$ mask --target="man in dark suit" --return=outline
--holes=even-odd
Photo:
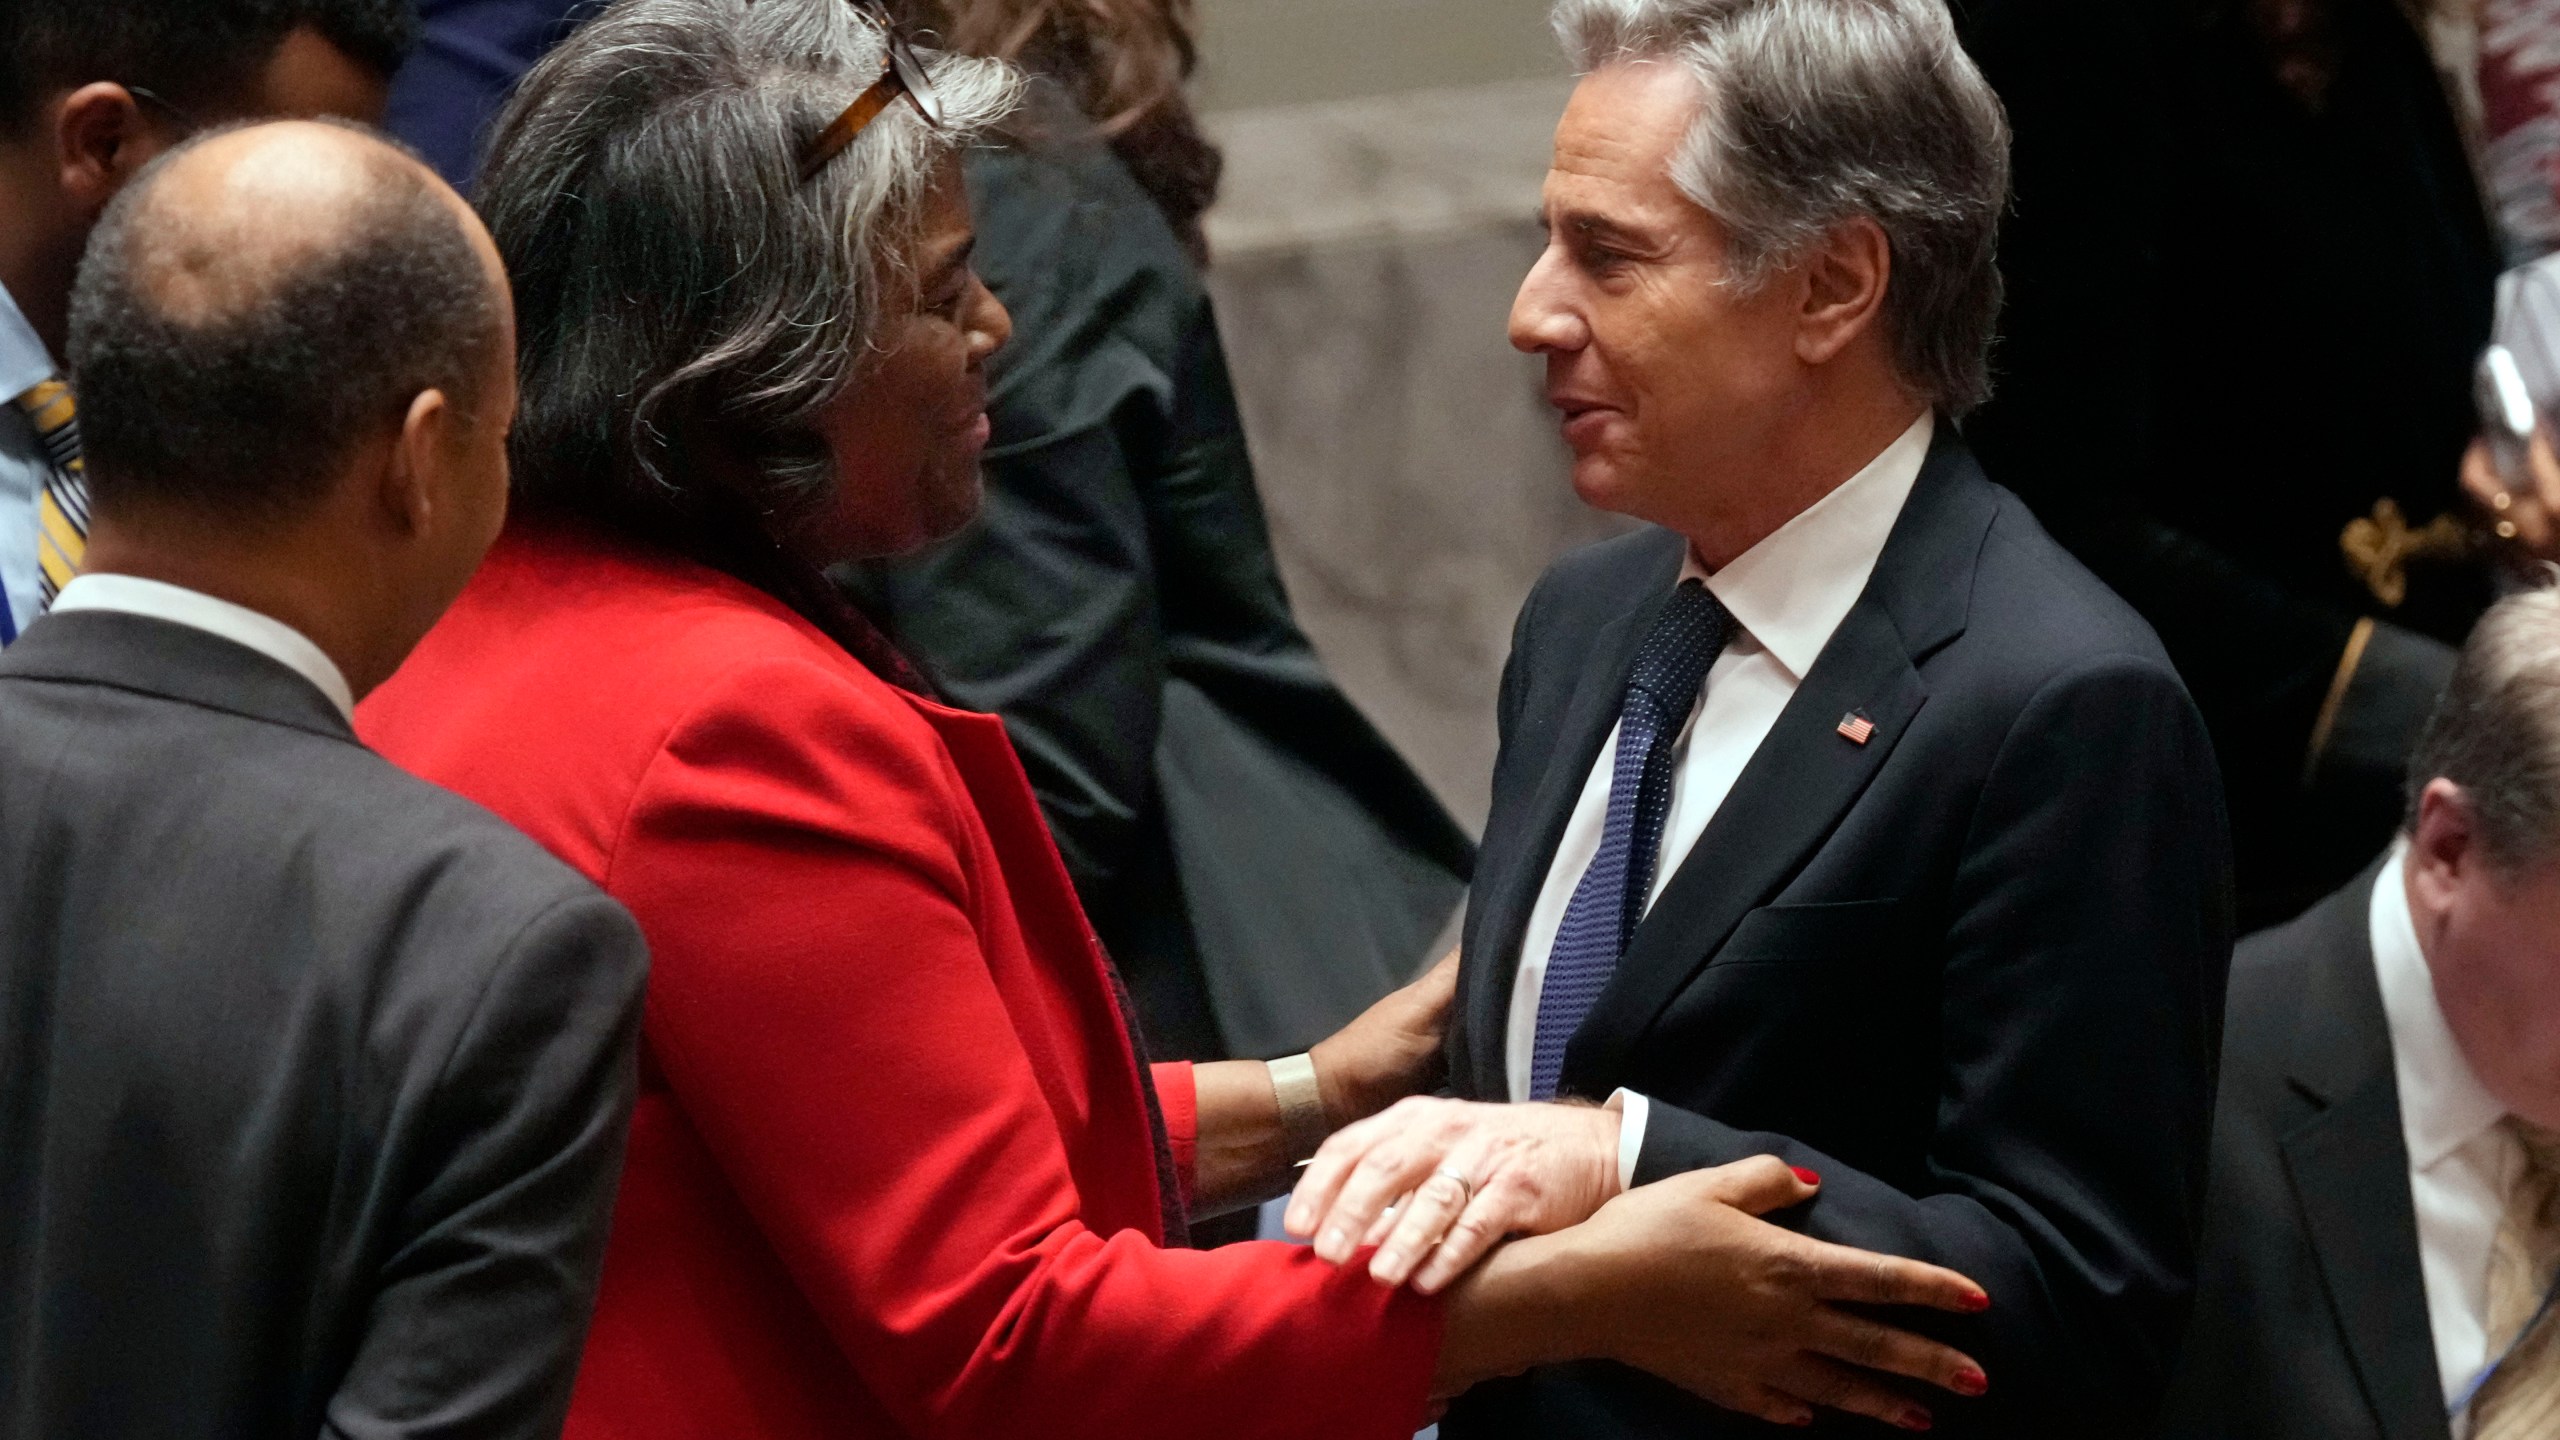
[[[2187,1311],[2229,934],[2226,848],[2212,757],[2195,710],[2149,629],[1980,473],[1946,417],[1979,400],[1998,291],[1990,256],[2007,173],[2001,113],[1933,0],[1816,7],[1757,0],[1664,11],[1644,0],[1562,0],[1558,23],[1587,73],[1560,125],[1546,195],[1551,241],[1513,311],[1514,342],[1545,355],[1584,498],[1657,526],[1565,558],[1523,607],[1504,684],[1492,812],[1472,899],[1450,1063],[1472,1101],[1416,1101],[1341,1133],[1308,1170],[1288,1222],[1344,1260],[1391,1198],[1410,1193],[1370,1267],[1436,1287],[1499,1234],[1571,1222],[1620,1187],[1768,1151],[1822,1177],[1802,1220],[1812,1234],[1948,1265],[1988,1291],[1986,1315],[1914,1318],[1989,1371],[1926,1405],[1838,1366],[1814,1366],[1746,1407],[1762,1420],[1812,1422],[1820,1406],[1966,1435],[2134,1435],[2152,1419]],[[1480,1387],[1449,1413],[1448,1436],[1746,1434],[1761,1426],[1598,1365]]]
[[[2560,1273],[2560,787],[2560,593],[2542,589],[2502,601],[2482,619],[2412,760],[2404,835],[2377,866],[2294,922],[2246,941],[2233,969],[2197,1307],[2160,1435],[2178,1440],[2545,1440],[2560,1432],[2560,1326],[2545,1304]]]
[[[557,1436],[581,1351],[630,1108],[644,951],[626,913],[488,813],[394,770],[355,741],[352,701],[388,676],[458,591],[501,524],[514,387],[510,307],[496,252],[465,205],[413,159],[353,128],[294,123],[215,133],[180,148],[141,176],[104,218],[75,294],[70,341],[96,504],[87,569],[0,662],[0,1437]]]

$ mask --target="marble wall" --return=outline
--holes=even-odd
[[[1513,292],[1543,243],[1533,219],[1552,129],[1570,82],[1546,78],[1321,104],[1236,111],[1211,117],[1229,158],[1227,198],[1212,218],[1213,285],[1284,575],[1301,619],[1341,682],[1467,825],[1482,825],[1494,748],[1493,702],[1515,612],[1534,579],[1561,550],[1612,532],[1619,522],[1587,510],[1573,495],[1538,361],[1510,350],[1505,325]]]
[[[1202,59],[1193,90],[1205,109],[1229,110],[1460,86],[1563,73],[1564,61],[1547,22],[1549,0],[1195,0]]]

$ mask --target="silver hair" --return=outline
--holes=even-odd
[[[1577,68],[1586,73],[1622,62],[1679,63],[1698,82],[1704,102],[1672,162],[1674,183],[1728,231],[1731,282],[1748,291],[1853,217],[1865,216],[1881,227],[1891,247],[1892,273],[1882,309],[1898,373],[1912,391],[1960,416],[1990,395],[1989,359],[2002,294],[1994,250],[2009,183],[2009,129],[2001,104],[1959,44],[1944,0],[1555,0],[1551,23]]]
[[[1013,110],[1021,76],[1000,62],[942,54],[927,60],[946,120],[938,131],[901,99],[805,184],[796,173],[804,147],[885,70],[885,37],[868,12],[842,0],[623,0],[584,25],[527,76],[497,125],[477,196],[516,288],[524,403],[515,436],[519,494],[625,522],[698,552],[756,544],[826,500],[838,476],[814,425],[818,412],[858,379],[887,322],[911,304],[923,202],[942,166]],[[759,536],[688,545],[703,525],[753,526]],[[705,448],[745,461],[741,467],[703,464]]]
[[[2560,860],[2560,589],[2552,585],[2560,571],[2552,571],[2540,587],[2510,596],[2493,605],[2477,624],[2410,760],[2405,826],[2414,834],[2421,795],[2430,782],[2443,777],[2462,787],[2474,813],[2484,851],[2494,866],[2511,873]]]

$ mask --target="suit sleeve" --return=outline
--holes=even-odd
[[[1072,1009],[1051,984],[1006,927],[980,924],[1010,907],[1001,876],[982,869],[967,794],[942,747],[918,742],[871,693],[804,661],[746,664],[675,729],[644,782],[611,866],[611,888],[645,918],[658,959],[649,1002],[651,1053],[684,1113],[847,1364],[908,1436],[1176,1437],[1213,1429],[1241,1440],[1320,1435],[1402,1440],[1418,1427],[1439,1341],[1439,1306],[1324,1264],[1297,1247],[1253,1243],[1207,1252],[1162,1250],[1137,1230],[1100,1231],[1086,1223],[1079,1186],[1153,1187],[1153,1179],[1092,1174],[1091,1148],[1063,1131],[1039,1057],[1074,1051],[1077,1026],[1106,1023]]]
[[[2142,1433],[2158,1404],[2191,1296],[2230,935],[2226,842],[2211,754],[2195,711],[2166,667],[2136,659],[2099,659],[2048,681],[2015,718],[1980,795],[1955,877],[1937,1024],[1941,1068],[1937,1127],[1925,1159],[1926,1188],[1909,1194],[1782,1135],[1744,1132],[1655,1100],[1638,1180],[1770,1153],[1823,1174],[1822,1194],[1791,1220],[1823,1240],[1928,1260],[1972,1277],[1995,1301],[1982,1318],[1903,1317],[1974,1355],[1993,1380],[1989,1398],[1971,1403],[1931,1396],[1946,1434],[2128,1436]]]
[[[388,1257],[353,1362],[326,1410],[325,1434],[359,1440],[455,1435],[532,1440],[560,1435],[591,1314],[633,1100],[646,954],[637,928],[621,907],[581,885],[584,894],[555,904],[521,933],[481,994],[423,1108],[424,1139],[412,1165],[419,1181],[402,1217],[403,1243]]]

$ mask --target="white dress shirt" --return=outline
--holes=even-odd
[[[1692,555],[1682,578],[1700,578],[1737,622],[1738,631],[1715,662],[1675,746],[1671,802],[1646,909],[1657,899],[1687,856],[1864,589],[1923,466],[1934,432],[1934,417],[1925,413],[1863,469],[1712,575]],[[1574,891],[1594,858],[1603,836],[1618,738],[1614,726],[1586,779],[1527,925],[1506,1032],[1506,1063],[1512,1100],[1528,1099],[1540,999],[1552,949]],[[1622,1109],[1618,1166],[1622,1184],[1631,1184],[1650,1112],[1645,1097],[1622,1089],[1611,1101]]]
[[[14,402],[16,397],[57,374],[55,363],[4,287],[0,285],[0,605],[6,605],[13,623],[0,629],[0,637],[21,632],[35,618],[41,598],[38,558],[38,504],[52,467],[30,421]]]
[[[2507,1195],[2525,1163],[2520,1147],[2500,1125],[2506,1108],[2484,1089],[2443,1017],[2406,897],[2404,841],[2387,860],[2376,881],[2369,911],[2370,941],[2391,1044],[2430,1325],[2446,1404],[2457,1401],[2491,1357],[2486,1331],[2488,1268]],[[2463,1440],[2471,1427],[2468,1411],[2452,1421],[2455,1440]]]
[[[64,586],[51,609],[56,614],[85,610],[122,612],[185,625],[236,643],[287,667],[314,685],[352,725],[354,700],[348,682],[330,657],[301,632],[265,614],[194,590],[144,578],[110,573],[83,573]]]

